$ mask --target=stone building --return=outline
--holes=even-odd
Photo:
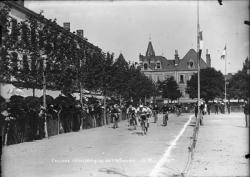
[[[151,41],[149,41],[147,49],[145,56],[140,54],[139,56],[139,60],[141,68],[141,72],[143,72],[146,76],[150,78],[155,82],[159,81],[163,81],[170,77],[174,77],[179,86],[179,88],[182,94],[180,101],[188,100],[189,99],[189,95],[185,92],[185,90],[187,86],[187,81],[191,79],[191,76],[195,73],[197,73],[197,53],[194,49],[190,49],[182,59],[178,54],[178,50],[175,50],[175,52],[174,59],[168,59],[163,56],[156,55]],[[206,49],[206,63],[201,57],[200,63],[200,67],[201,69],[209,67],[211,67],[211,60],[210,55]]]

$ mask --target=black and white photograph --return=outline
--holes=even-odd
[[[249,9],[250,5],[249,0],[86,0],[0,0],[0,103],[1,169],[0,176],[7,177],[200,177],[205,176],[209,177],[250,176],[249,143],[250,62],[249,57]]]

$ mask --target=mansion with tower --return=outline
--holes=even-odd
[[[190,96],[186,93],[187,81],[191,79],[191,76],[195,73],[197,73],[197,53],[194,49],[190,49],[183,58],[180,58],[178,54],[178,50],[175,50],[175,52],[174,59],[168,59],[163,56],[161,56],[155,55],[155,52],[151,41],[149,41],[147,49],[145,56],[140,54],[139,57],[140,66],[141,70],[144,74],[155,82],[159,81],[163,81],[169,78],[170,77],[174,77],[174,78],[177,83],[182,94],[182,97],[180,98],[180,102],[188,102]],[[200,69],[205,69],[203,68],[211,67],[211,60],[210,55],[206,49],[206,63],[201,57],[200,64]]]

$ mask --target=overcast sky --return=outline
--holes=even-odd
[[[98,46],[105,51],[114,52],[117,58],[121,51],[126,60],[139,61],[139,53],[145,54],[150,37],[152,42],[156,55],[162,55],[169,59],[174,59],[174,50],[177,49],[181,59],[192,48],[197,49],[197,1],[107,1],[103,2],[99,1],[26,1],[25,6],[30,9],[39,13],[42,9],[46,18],[52,19],[56,18],[59,25],[61,25],[65,22],[71,22],[71,31],[78,29],[83,29],[85,37],[92,43]],[[244,20],[249,20],[249,0],[224,1],[221,7],[217,1],[200,1],[199,5],[200,9],[200,27],[203,32],[204,48],[202,58],[205,58],[205,49],[208,49],[211,56],[211,60],[212,66],[224,73],[225,69],[224,61],[220,59],[225,43],[227,46],[227,71],[234,73],[241,69],[244,61],[249,55],[249,26],[244,24]]]

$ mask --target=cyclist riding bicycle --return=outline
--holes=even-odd
[[[154,119],[154,123],[157,123],[158,118],[157,115],[159,111],[158,105],[156,103],[153,107],[153,113]]]
[[[113,120],[114,124],[113,123],[113,128],[118,128],[118,123],[120,111],[120,109],[119,109],[117,104],[115,104],[111,110],[111,116]]]
[[[135,116],[136,112],[136,109],[131,105],[130,104],[127,110],[127,114],[129,123],[128,126],[134,126],[135,130],[136,128],[137,123],[136,118],[136,114]]]
[[[163,108],[162,106],[163,118],[163,126],[167,126],[168,116],[170,109],[170,107],[166,104],[164,104]]]
[[[149,120],[152,115],[152,109],[151,111],[150,107],[146,106],[145,107],[147,110],[147,117],[146,128],[148,132],[149,124]]]
[[[140,120],[142,130],[145,135],[147,131],[147,110],[144,106],[143,108],[143,104],[142,106],[141,104],[137,110],[137,113],[139,117],[139,122]]]

